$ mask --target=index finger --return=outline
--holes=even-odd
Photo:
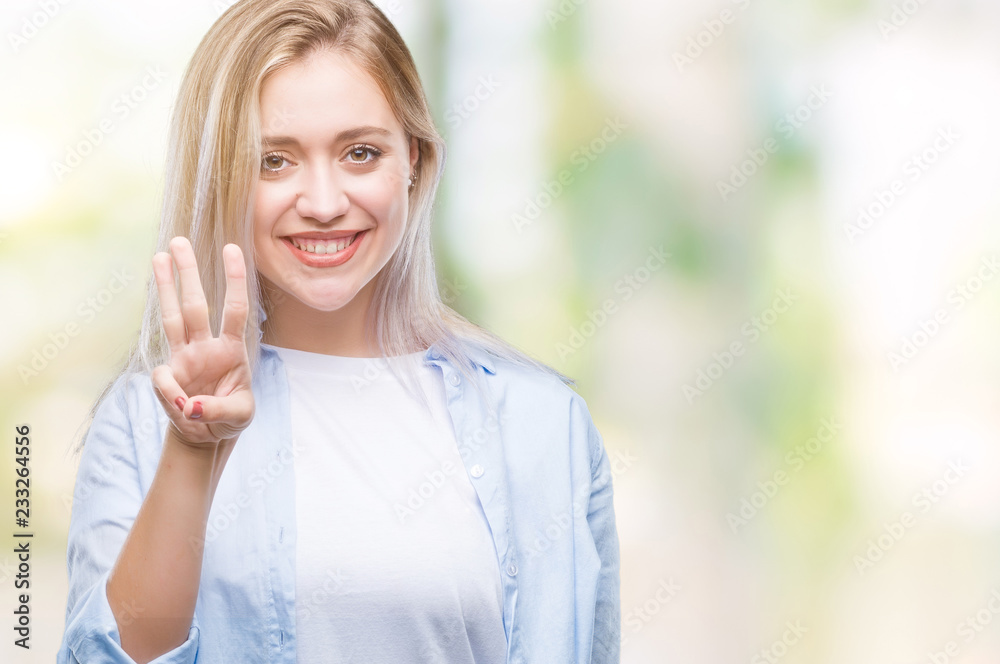
[[[241,250],[237,244],[228,244],[223,247],[223,254],[227,283],[221,327],[220,336],[225,335],[239,341],[244,341],[249,308],[246,284],[246,268]]]
[[[181,310],[187,334],[187,341],[206,340],[211,337],[211,331],[206,297],[200,279],[197,259],[190,240],[181,234],[173,238],[168,244],[178,271],[181,289]]]
[[[176,353],[185,341],[184,323],[174,282],[173,265],[172,257],[167,252],[159,252],[153,255],[153,268],[157,286],[162,323],[171,353]]]

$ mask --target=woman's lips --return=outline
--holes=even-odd
[[[344,249],[334,254],[317,254],[302,250],[295,246],[288,237],[283,237],[282,239],[291,252],[299,261],[308,266],[313,267],[333,267],[343,264],[355,254],[360,244],[367,235],[368,229],[358,233],[352,243]]]

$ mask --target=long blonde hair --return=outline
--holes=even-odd
[[[481,389],[464,345],[471,342],[495,357],[539,370],[572,386],[574,380],[521,352],[492,333],[464,318],[443,302],[437,284],[431,241],[432,206],[445,163],[446,147],[433,122],[416,66],[401,36],[380,9],[367,0],[243,0],[230,7],[209,30],[197,48],[182,81],[170,128],[161,219],[156,251],[168,251],[168,242],[175,236],[188,236],[194,249],[208,306],[213,335],[219,332],[226,282],[221,254],[225,243],[239,244],[247,262],[247,286],[250,305],[246,341],[252,372],[258,364],[266,308],[271,305],[260,286],[253,249],[253,196],[260,169],[261,149],[260,90],[269,75],[321,48],[331,48],[349,56],[375,80],[408,137],[416,136],[419,146],[415,187],[410,193],[407,223],[400,246],[378,275],[365,331],[376,340],[383,358],[406,354],[436,343],[440,353]],[[141,328],[119,373],[106,387],[91,409],[90,420],[118,378],[127,373],[148,372],[171,357],[163,330],[155,280],[150,275]]]

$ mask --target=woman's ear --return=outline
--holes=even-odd
[[[410,141],[410,172],[413,173],[416,164],[419,158],[419,141],[416,136],[411,136]]]

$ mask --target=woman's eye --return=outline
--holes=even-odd
[[[378,149],[372,146],[364,145],[360,145],[355,147],[348,153],[348,157],[351,162],[360,164],[372,162],[383,153]],[[364,158],[368,155],[372,157],[369,159]]]
[[[278,154],[266,154],[262,160],[262,170],[269,171],[277,171],[285,164],[285,158]]]

